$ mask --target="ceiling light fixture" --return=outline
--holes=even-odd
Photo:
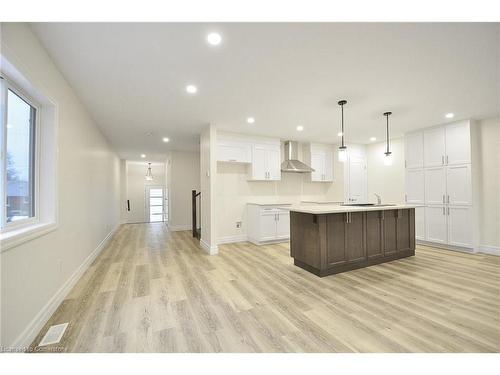
[[[389,136],[389,116],[393,113],[391,112],[386,112],[382,114],[386,117],[386,137],[387,146],[384,159],[384,165],[388,166],[392,165],[393,162],[392,157],[392,152],[390,151]]]
[[[338,158],[340,162],[345,162],[347,159],[347,148],[344,143],[344,105],[348,103],[347,102],[346,100],[341,100],[337,102],[339,103],[337,104],[341,106],[341,132],[339,133],[342,138],[341,145],[339,148],[338,153]]]
[[[375,140],[376,142],[376,137],[370,137],[370,141],[374,142]]]
[[[163,142],[167,143],[171,140],[167,137],[163,137],[162,141],[163,139]]]
[[[251,124],[255,123],[255,118],[251,117],[248,117],[247,119],[247,123]]]
[[[454,117],[454,113],[449,113],[445,114],[446,119],[447,118],[450,119]]]
[[[146,155],[145,154],[141,154],[140,157],[142,158],[146,158]]]
[[[197,93],[198,89],[197,88],[195,85],[187,85],[186,88],[186,92],[190,94],[194,94]]]
[[[300,126],[297,126],[296,130],[300,132],[304,130],[304,127],[302,125],[298,125]]]
[[[212,32],[207,35],[207,42],[211,45],[215,46],[220,44],[222,39],[220,34],[218,33]]]
[[[145,180],[152,181],[154,179],[152,174],[151,163],[148,163],[148,168],[145,176]]]

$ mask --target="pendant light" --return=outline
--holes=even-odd
[[[146,180],[151,181],[153,180],[152,170],[151,167],[151,163],[148,163],[148,167],[145,177]]]
[[[386,112],[382,114],[386,117],[386,150],[384,160],[384,165],[388,166],[392,165],[393,161],[392,156],[392,152],[390,151],[389,136],[389,116],[393,113],[391,112]]]
[[[347,148],[344,143],[344,113],[343,106],[348,102],[345,100],[341,100],[337,102],[339,103],[337,104],[341,106],[342,119],[341,122],[341,138],[342,136],[341,145],[338,151],[338,158],[340,162],[345,162],[347,159]]]

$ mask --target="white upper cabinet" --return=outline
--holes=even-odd
[[[406,168],[422,168],[424,165],[424,153],[423,132],[417,132],[405,135],[405,162]]]
[[[250,178],[252,180],[265,180],[269,181],[281,179],[281,168],[280,145],[267,144],[263,145],[254,145],[252,151],[252,164]]]
[[[414,204],[425,204],[425,194],[424,173],[424,169],[408,169],[406,172],[406,202]]]
[[[472,205],[471,176],[471,168],[470,164],[464,164],[462,165],[451,165],[447,167],[447,203],[453,205]]]
[[[217,148],[217,160],[220,161],[232,162],[251,163],[251,145],[248,143],[240,142],[232,140],[219,140]]]
[[[429,168],[425,170],[424,178],[425,190],[425,204],[446,204],[446,182],[445,167],[436,167],[434,168]]]
[[[445,137],[445,130],[442,126],[437,128],[434,128],[424,131],[424,166],[429,167],[440,166],[445,164],[445,144],[446,146]]]
[[[311,174],[311,181],[316,182],[333,182],[333,151],[327,146],[311,144],[311,167],[315,170]]]
[[[465,121],[448,125],[445,127],[446,149],[446,156],[445,161],[447,165],[465,164],[471,162],[470,133],[470,126],[468,121]]]

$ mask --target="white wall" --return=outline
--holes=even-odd
[[[192,214],[191,207],[192,203],[191,198],[192,190],[200,190],[200,152],[172,151],[167,159],[170,164],[168,168],[169,174],[167,178],[168,182],[170,199],[170,209],[169,226],[171,230],[186,230],[191,228],[192,220]]]
[[[367,165],[368,201],[376,202],[375,192],[380,195],[383,203],[403,203],[405,193],[404,138],[398,138],[391,140],[390,144],[393,160],[393,165],[389,166],[384,165],[386,146],[386,142],[382,142],[366,145]]]
[[[54,231],[1,253],[1,345],[27,345],[44,322],[48,311],[47,304],[65,285],[71,277],[106,237],[119,224],[119,159],[114,152],[72,90],[30,29],[26,24],[2,23],[1,53],[41,92],[57,102],[58,108],[58,198],[59,227]]]
[[[499,196],[500,192],[500,118],[495,118],[483,120],[479,122],[479,148],[482,168],[480,173],[481,177],[480,196],[481,202],[480,223],[480,246],[495,247],[499,253],[500,251],[500,200]]]
[[[200,179],[201,201],[201,246],[210,254],[215,254],[218,252],[217,241],[217,229],[218,224],[216,212],[216,200],[217,194],[215,189],[217,177],[216,147],[217,143],[217,131],[214,125],[208,125],[202,132],[200,138]]]
[[[132,162],[128,161],[126,169],[127,179],[126,199],[130,200],[130,211],[126,212],[126,223],[140,223],[149,221],[146,210],[146,186],[158,186],[165,187],[165,168],[163,163],[154,163],[151,165],[152,173],[154,178],[151,182],[145,179],[145,175],[147,170],[148,164],[147,162]]]

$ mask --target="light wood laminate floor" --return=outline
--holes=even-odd
[[[138,224],[122,226],[60,306],[31,345],[36,346],[51,325],[70,322],[61,343],[37,349],[54,350],[58,347],[67,352],[498,352],[500,348],[500,258],[487,255],[473,255],[419,246],[414,257],[322,278],[317,277],[293,265],[288,243],[262,246],[245,243],[221,245],[217,256],[207,256],[188,232],[168,232],[163,224]]]

